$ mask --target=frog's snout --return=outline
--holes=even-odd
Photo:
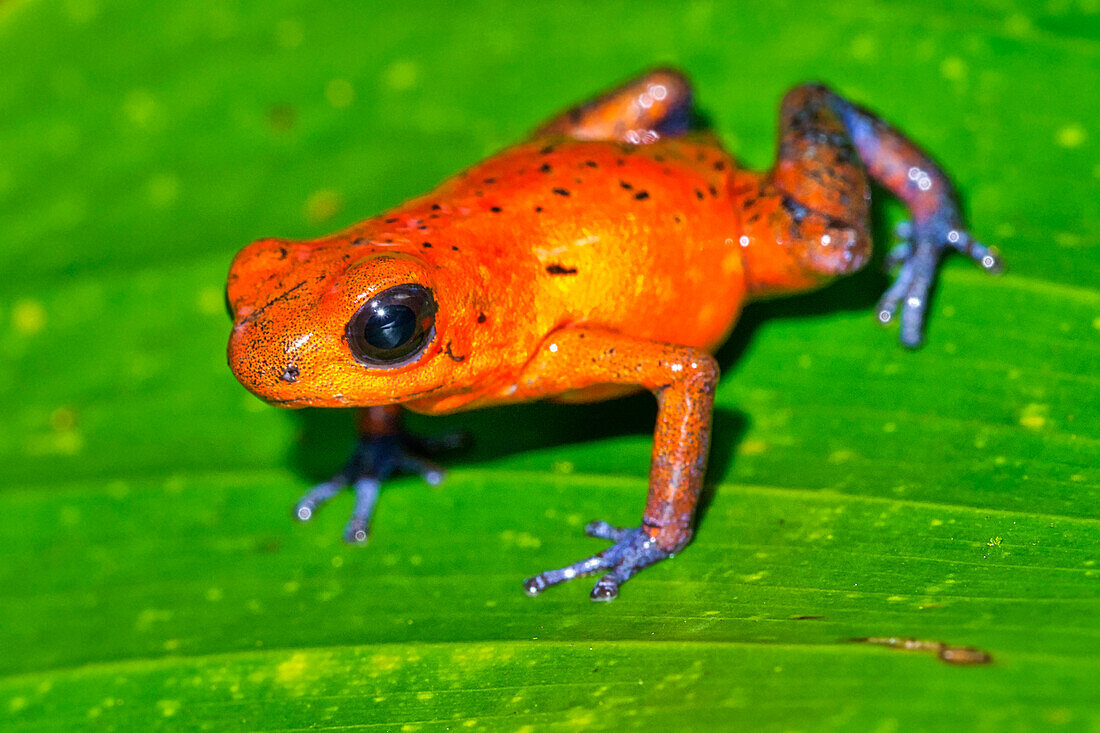
[[[233,374],[248,390],[261,399],[272,404],[287,407],[297,406],[303,396],[303,386],[308,393],[311,370],[309,352],[294,348],[294,343],[303,339],[297,339],[287,342],[286,337],[264,338],[260,329],[267,328],[266,324],[258,326],[246,317],[235,326],[230,338],[228,352],[228,363]]]
[[[263,290],[270,288],[272,284],[279,283],[283,276],[293,269],[295,261],[292,242],[276,239],[262,239],[254,242],[239,252],[232,262],[227,280],[226,297],[226,306],[231,318],[235,321],[244,316],[263,300]]]

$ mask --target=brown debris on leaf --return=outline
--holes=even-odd
[[[850,639],[851,642],[872,644],[910,651],[926,651],[935,653],[938,658],[945,663],[964,666],[986,664],[992,662],[992,657],[988,652],[970,647],[962,647],[949,645],[945,642],[898,637],[864,637]]]

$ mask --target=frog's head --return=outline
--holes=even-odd
[[[229,365],[237,379],[252,392],[270,403],[290,407],[319,406],[365,406],[397,403],[431,394],[442,394],[457,381],[464,359],[456,356],[455,345],[467,342],[455,334],[470,333],[471,298],[476,288],[415,255],[367,246],[350,246],[345,242],[260,240],[241,251],[234,260],[228,279],[227,300],[234,325],[228,348]]]

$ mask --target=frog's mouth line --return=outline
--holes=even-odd
[[[348,399],[343,394],[326,396],[304,396],[284,399],[267,397],[257,394],[256,396],[268,404],[276,407],[294,409],[298,409],[310,407],[359,407],[372,405],[359,405]]]
[[[308,402],[302,399],[281,399],[261,398],[265,402],[270,405],[277,407],[294,409],[307,407],[309,406]]]

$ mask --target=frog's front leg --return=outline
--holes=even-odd
[[[444,478],[444,470],[425,456],[445,446],[434,446],[432,441],[418,438],[405,432],[401,422],[402,408],[396,405],[363,408],[357,411],[357,429],[359,440],[343,470],[330,479],[311,488],[294,506],[294,516],[301,521],[310,521],[319,506],[350,486],[355,494],[354,509],[344,531],[345,542],[360,545],[368,540],[370,519],[383,482],[397,472],[420,474],[429,485],[438,485]],[[452,438],[445,438],[440,442],[452,442]]]
[[[692,538],[694,516],[702,484],[709,445],[714,390],[718,379],[718,365],[708,353],[694,348],[636,339],[602,329],[569,327],[550,334],[517,385],[522,394],[547,396],[598,385],[638,385],[655,393],[658,405],[647,500],[640,527],[621,529],[601,521],[589,523],[585,531],[591,536],[614,542],[609,549],[563,568],[543,572],[524,581],[524,590],[535,596],[549,587],[582,575],[606,572],[591,591],[592,600],[609,601],[617,597],[619,586],[639,571],[680,551]]]

